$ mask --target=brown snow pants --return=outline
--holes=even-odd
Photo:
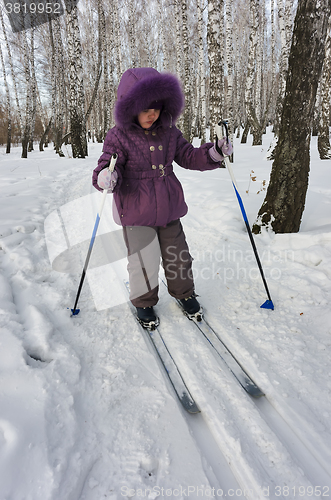
[[[123,228],[124,239],[128,250],[128,265],[130,288],[130,300],[135,307],[145,307],[154,306],[158,301],[158,276],[161,257],[167,283],[169,294],[178,299],[189,297],[194,291],[194,284],[192,270],[192,260],[180,220],[174,220],[165,227],[127,226]]]

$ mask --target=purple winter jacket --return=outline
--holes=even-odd
[[[113,153],[117,153],[118,157],[115,169],[118,174],[118,180],[114,190],[114,218],[117,223],[126,226],[165,226],[170,222],[184,216],[188,210],[181,185],[174,173],[172,163],[174,161],[183,168],[195,170],[212,170],[221,166],[221,162],[214,162],[210,157],[208,151],[214,143],[207,143],[198,148],[194,148],[174,125],[183,108],[184,98],[179,82],[175,76],[168,74],[161,74],[152,68],[135,68],[127,70],[123,75],[118,88],[115,115],[116,126],[108,132],[103,145],[103,152],[93,173],[93,185],[100,191],[97,181],[98,173],[107,166]],[[159,119],[147,130],[138,125],[137,116],[143,109],[150,109],[149,105],[156,100],[162,102],[162,109]]]

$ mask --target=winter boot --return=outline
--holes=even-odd
[[[201,321],[203,316],[203,312],[202,308],[197,300],[195,295],[194,294],[189,297],[182,299],[179,300],[180,303],[183,309],[184,314],[190,319],[196,319],[197,321]]]
[[[143,307],[138,307],[136,308],[137,312],[137,318],[139,322],[143,327],[148,329],[150,330],[154,330],[159,324],[159,320],[155,314],[153,307],[149,307],[141,308]]]

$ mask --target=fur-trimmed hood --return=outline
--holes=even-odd
[[[163,125],[170,123],[175,123],[184,108],[184,97],[179,80],[174,75],[167,73],[160,73],[153,68],[133,68],[125,71],[118,86],[117,99],[115,106],[115,121],[117,126],[122,129],[130,128],[135,123],[135,119],[140,112],[148,108],[153,101],[162,101],[163,106],[160,120]]]

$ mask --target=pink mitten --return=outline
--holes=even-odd
[[[107,189],[108,193],[112,193],[116,185],[118,179],[118,175],[115,169],[112,173],[108,168],[105,168],[99,173],[97,181],[98,185],[101,189]]]

